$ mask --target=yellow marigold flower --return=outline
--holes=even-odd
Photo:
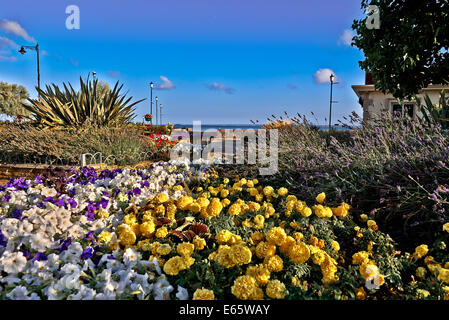
[[[368,220],[368,216],[366,214],[362,214],[361,213],[360,218],[362,222],[366,222]]]
[[[350,208],[351,207],[347,204],[343,202],[342,202],[340,206],[336,208],[332,208],[333,214],[338,217],[341,218],[345,217],[348,213],[348,211]]]
[[[170,219],[174,219],[177,210],[177,206],[175,204],[171,203],[167,206],[166,213],[166,217]]]
[[[259,242],[264,240],[264,234],[261,232],[255,232],[253,233],[252,233],[250,237],[251,237],[251,238],[255,244],[259,243]]]
[[[313,253],[312,260],[314,264],[320,265],[324,262],[326,254],[322,251],[319,251],[314,254]]]
[[[274,194],[274,190],[273,187],[269,186],[267,186],[263,188],[263,194],[268,197],[268,196],[272,196]]]
[[[137,243],[137,248],[142,251],[149,251],[151,250],[151,246],[150,239],[144,239],[146,240],[142,240]]]
[[[165,238],[167,236],[168,232],[167,228],[165,227],[160,227],[162,228],[158,228],[155,235],[158,238]]]
[[[262,241],[258,243],[256,247],[256,256],[261,259],[266,258],[264,257],[275,255],[276,251],[276,246],[267,242]]]
[[[155,225],[153,221],[148,221],[143,223],[139,226],[139,230],[142,235],[143,236],[148,238],[152,236],[155,231],[156,226]]]
[[[226,198],[229,194],[229,190],[225,189],[223,189],[220,191],[220,195],[222,198]]]
[[[188,210],[194,213],[199,213],[201,211],[201,207],[197,202],[193,202],[191,203],[187,206],[187,210]]]
[[[258,179],[252,179],[253,184],[255,185],[259,183]]]
[[[301,241],[304,237],[304,235],[300,232],[297,232],[293,233],[293,238],[297,241]]]
[[[229,179],[228,178],[224,178],[223,181],[224,184],[228,184],[229,183]]]
[[[296,202],[297,201],[298,201],[296,196],[292,195],[288,195],[286,198],[287,203],[288,201],[292,201],[292,200]]]
[[[255,201],[260,202],[263,200],[263,195],[261,194],[257,194],[255,197]]]
[[[180,256],[190,256],[193,252],[195,248],[195,247],[192,243],[184,242],[177,245],[177,251]]]
[[[250,195],[255,197],[256,196],[259,194],[258,190],[255,188],[249,188],[249,193]]]
[[[368,220],[367,223],[368,228],[373,229],[371,230],[377,231],[378,229],[377,223],[373,220]]]
[[[447,262],[444,264],[444,268],[449,269],[449,262]]]
[[[292,277],[291,280],[291,285],[295,287],[299,287],[301,284],[301,283],[298,276],[296,275]]]
[[[246,275],[250,276],[256,279],[257,285],[262,286],[263,286],[267,284],[270,278],[270,272],[266,266],[262,264],[257,264],[259,265],[254,265],[248,266],[248,267],[246,271]]]
[[[287,201],[286,205],[286,209],[290,211],[292,211],[295,207],[297,202],[293,200],[289,200],[291,201]]]
[[[288,193],[288,189],[284,187],[280,187],[282,188],[279,188],[277,192],[279,196],[286,196]]]
[[[215,300],[214,290],[205,289],[204,287],[200,289],[199,288],[197,289],[196,290],[193,295],[193,300]]]
[[[449,221],[447,224],[446,222],[443,226],[443,231],[445,231],[449,233]]]
[[[296,263],[300,263],[301,264],[306,262],[310,257],[310,251],[308,247],[304,243],[300,242],[292,246],[289,251],[288,254],[291,260]]]
[[[373,241],[369,241],[367,248],[368,253],[369,252],[372,252],[374,243]]]
[[[120,244],[122,244],[124,246],[128,246],[133,245],[136,241],[136,236],[134,232],[130,230],[126,229],[121,232],[120,231],[119,238]]]
[[[307,217],[309,217],[312,213],[312,212],[311,208],[307,207],[305,207],[300,211],[302,212],[300,212],[302,216]]]
[[[232,261],[237,265],[242,265],[247,264],[251,262],[252,255],[251,250],[245,245],[241,244],[237,244],[232,246],[231,247],[229,254]]]
[[[193,242],[195,249],[199,251],[204,249],[206,245],[206,240],[198,236],[195,236]]]
[[[175,256],[166,261],[163,267],[164,274],[165,273],[169,275],[176,275],[182,270],[184,270],[184,262],[181,256]]]
[[[226,244],[231,238],[233,234],[229,230],[225,229],[223,229],[217,234],[216,239],[219,244]]]
[[[292,246],[296,244],[296,241],[294,237],[288,236],[284,241],[279,248],[280,252],[284,254],[288,254]]]
[[[99,240],[97,241],[104,242],[110,242],[112,238],[112,237],[111,233],[107,231],[104,231],[100,233],[97,238]]]
[[[352,259],[352,263],[358,265],[365,263],[369,260],[369,253],[365,251],[361,251],[354,254],[353,253]]]
[[[167,195],[168,194],[162,193],[160,193],[156,195],[154,199],[156,203],[161,204],[162,204],[168,201],[169,199]]]
[[[226,198],[225,200],[224,198],[221,202],[223,206],[223,207],[227,207],[230,203],[230,200]]]
[[[365,300],[366,298],[366,293],[363,287],[359,287],[361,288],[356,289],[356,299],[359,300]]]
[[[449,269],[443,268],[439,268],[438,273],[438,277],[436,278],[440,281],[443,281],[444,283],[449,284]]]
[[[286,295],[288,293],[284,284],[278,280],[270,280],[267,285],[266,289],[266,293],[270,298],[275,299],[284,299]]]
[[[248,201],[249,210],[256,212],[258,212],[259,211],[261,207],[259,203],[251,201],[249,203]]]
[[[200,197],[196,199],[196,201],[201,207],[202,208],[207,208],[209,206],[210,202],[210,200],[204,197]]]
[[[426,256],[428,257],[424,258],[424,262],[426,265],[432,263],[434,259],[434,257],[432,256]]]
[[[266,238],[269,243],[274,244],[278,246],[280,246],[287,237],[287,235],[284,229],[280,227],[274,227],[269,230],[266,235]]]
[[[309,244],[313,246],[317,246],[319,241],[318,238],[317,238],[314,236],[310,236],[309,239]]]
[[[251,181],[247,181],[246,186],[250,188],[253,188],[254,187],[254,183]]]
[[[179,191],[183,190],[183,186],[181,185],[177,185],[173,187],[174,192],[175,191]]]
[[[331,247],[332,247],[334,251],[338,251],[340,250],[340,246],[338,242],[334,240],[334,241],[331,242]]]
[[[425,279],[427,271],[426,269],[422,267],[418,267],[416,270],[416,276],[420,279],[422,280]]]
[[[429,250],[427,245],[423,244],[415,248],[415,252],[414,255],[415,255],[419,258],[425,257],[424,256],[427,254]]]
[[[264,224],[265,220],[264,216],[263,216],[259,214],[257,215],[253,218],[254,223],[256,224],[255,228],[258,229],[262,229]]]
[[[189,196],[183,196],[176,202],[177,208],[181,210],[186,210],[191,203],[193,202],[193,198]]]
[[[256,281],[256,279],[250,276],[244,275],[245,276],[240,276],[236,279],[235,280],[233,286],[231,287],[231,291],[233,295],[242,300],[247,300],[252,299],[256,296],[256,292],[258,288]]]
[[[128,214],[126,215],[125,215],[123,219],[123,223],[124,223],[130,226],[136,223],[137,223],[137,219],[135,215],[133,214]]]
[[[168,255],[172,250],[171,246],[170,245],[165,243],[166,244],[159,244],[161,245],[157,246],[156,251],[157,254],[162,256],[164,255]]]
[[[239,204],[235,203],[231,205],[228,210],[228,213],[232,215],[239,215],[241,212],[241,206]]]
[[[212,198],[207,208],[207,217],[214,217],[218,216],[221,212],[223,208],[223,206],[219,198]],[[203,218],[205,218],[204,216]]]
[[[158,251],[158,249],[162,244],[159,242],[156,241],[152,243],[151,246],[151,251],[153,255],[158,255],[157,249]]]
[[[317,195],[319,196],[316,197],[316,201],[319,203],[323,203],[324,202],[326,197],[324,192],[321,193]]]
[[[264,260],[264,264],[270,272],[279,272],[283,270],[283,261],[281,257],[277,255],[273,255],[273,256],[266,257]]]

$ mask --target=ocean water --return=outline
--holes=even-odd
[[[247,124],[201,124],[201,129],[202,131],[210,129],[212,130],[223,129],[259,129],[263,126],[261,125]],[[182,129],[193,128],[193,124],[175,124],[174,127],[176,129]],[[317,125],[317,127],[321,130],[328,130],[328,125]],[[348,130],[348,128],[344,128],[340,126],[334,126],[333,129],[336,130]]]

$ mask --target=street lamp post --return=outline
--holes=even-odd
[[[155,99],[156,103],[156,125],[158,125],[158,98],[156,95]]]
[[[40,76],[39,57],[39,46],[37,43],[36,46],[22,46],[20,50],[19,51],[22,55],[26,53],[26,51],[25,49],[35,50],[37,54],[37,69],[38,87],[38,97],[40,97]]]
[[[331,124],[332,105],[332,103],[337,103],[337,101],[333,101],[332,99],[333,89],[333,84],[337,84],[339,82],[335,82],[333,81],[335,76],[332,73],[330,76],[330,85],[331,83],[330,92],[330,103],[329,120],[329,132],[330,132],[332,127]]]
[[[152,107],[153,103],[152,94],[153,85],[154,85],[152,81],[150,84],[150,113],[152,116]]]
[[[162,104],[159,104],[160,111],[159,109],[160,126],[161,124],[162,126]]]

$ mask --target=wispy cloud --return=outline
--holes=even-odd
[[[4,56],[0,56],[0,61],[8,61],[12,62],[17,60],[17,58],[16,57]]]
[[[213,82],[215,83],[205,85],[208,89],[216,91],[222,91],[228,94],[233,94],[235,90],[235,89],[228,87],[223,84],[220,84],[216,82]]]
[[[166,76],[161,75],[160,78],[163,82],[162,84],[157,84],[155,87],[155,89],[160,90],[168,90],[175,89],[176,87],[173,83],[173,82],[169,80]]]
[[[335,77],[333,82],[340,81],[342,80],[337,76],[333,70],[326,68],[322,68],[324,69],[319,69],[313,76],[315,83],[319,84],[326,83],[330,82],[330,76],[332,73]]]
[[[298,89],[297,88],[297,86],[293,84],[288,84],[287,87],[292,90]]]
[[[121,73],[119,71],[115,71],[109,70],[108,73],[111,77],[116,78],[120,77]]]
[[[355,35],[354,31],[349,29],[345,29],[343,33],[340,37],[338,41],[338,45],[344,44],[343,45],[351,46],[352,40],[352,39]]]
[[[16,43],[12,40],[8,38],[4,37],[0,37],[0,49],[10,49],[8,48],[14,49],[18,49],[19,47],[17,43]]]
[[[27,41],[35,43],[36,41],[33,37],[29,35],[27,31],[22,27],[21,28],[20,24],[14,21],[10,21],[5,19],[0,19],[0,30],[2,30],[10,34],[12,34],[22,38]]]
[[[43,50],[39,53],[43,56],[50,56],[50,53],[48,51],[44,50]]]
[[[76,67],[80,66],[79,65],[79,62],[75,60],[72,58],[70,58],[70,63]]]

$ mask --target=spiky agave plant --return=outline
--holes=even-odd
[[[90,81],[89,77],[85,83],[80,76],[80,90],[76,91],[69,82],[67,85],[63,82],[64,92],[56,84],[46,85],[46,91],[36,88],[40,95],[39,99],[28,99],[31,105],[23,105],[32,115],[40,126],[44,128],[52,128],[56,127],[75,128],[79,127],[87,123],[96,126],[115,126],[130,122],[135,118],[133,106],[145,100],[145,99],[130,103],[132,97],[126,99],[126,93],[121,95],[122,86],[117,82],[112,90],[108,90],[100,94],[97,80]]]
[[[420,108],[422,115],[421,123],[423,123],[431,126],[436,124],[440,124],[443,129],[449,129],[449,98],[446,97],[444,91],[440,92],[439,106],[433,104],[429,96],[425,93],[424,100],[424,104],[421,104],[421,100],[417,97],[416,99]]]

